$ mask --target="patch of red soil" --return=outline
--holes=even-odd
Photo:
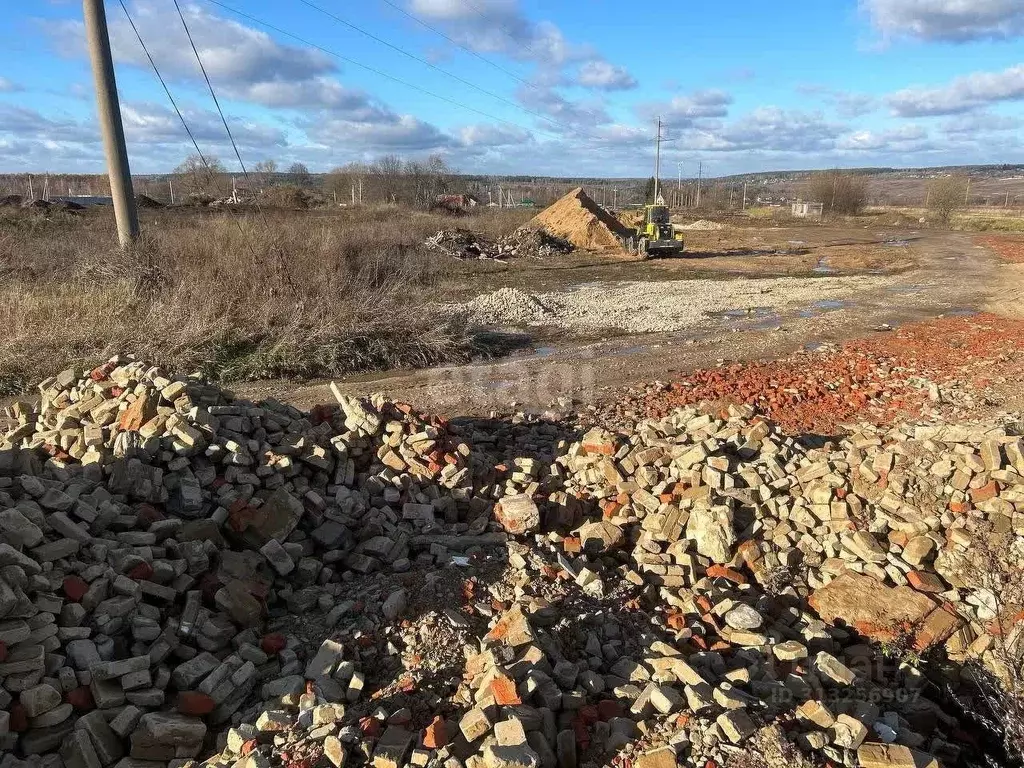
[[[1003,261],[1010,263],[1024,263],[1024,237],[1019,237],[1004,235],[988,235],[975,237],[975,243],[989,248],[996,252]]]
[[[945,396],[982,393],[994,380],[1019,377],[1024,358],[1024,321],[1009,320],[988,313],[973,316],[943,318],[904,326],[895,331],[851,341],[836,349],[799,353],[774,361],[737,364],[696,371],[662,391],[647,394],[645,404],[648,415],[660,416],[679,406],[704,402],[718,406],[747,403],[792,433],[839,434],[841,424],[864,421],[879,424],[891,423],[894,419],[918,416],[939,405],[929,397],[929,384],[937,384]]]

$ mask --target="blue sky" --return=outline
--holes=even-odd
[[[389,154],[420,158],[439,153],[462,172],[592,176],[642,176],[652,172],[654,121],[660,114],[666,124],[665,173],[672,176],[679,161],[688,176],[701,161],[711,175],[771,169],[1024,162],[1024,2],[1020,0],[817,0],[801,3],[690,0],[653,6],[602,0],[179,0],[247,164],[271,158],[283,166],[299,160],[315,171]],[[0,171],[100,172],[103,167],[79,2],[72,0],[12,4],[0,22]],[[136,173],[167,172],[193,150],[117,1],[107,0],[107,10],[132,166]],[[237,166],[171,0],[124,0],[204,152]]]

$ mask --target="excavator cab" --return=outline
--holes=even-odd
[[[684,251],[683,234],[676,231],[670,220],[670,211],[666,205],[646,205],[644,224],[639,234],[638,251],[641,258],[649,258],[653,256],[663,256],[678,255]]]

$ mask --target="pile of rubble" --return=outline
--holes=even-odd
[[[547,258],[571,253],[575,248],[571,243],[544,230],[532,227],[521,227],[493,242],[485,240],[472,231],[465,229],[442,230],[427,239],[424,244],[428,249],[440,251],[454,258],[460,259],[503,260],[509,258]]]
[[[196,378],[175,377],[141,362],[115,360],[90,372],[70,370],[42,383],[39,408],[18,404],[0,458],[0,743],[4,768],[153,768],[203,759],[208,766],[526,767],[728,765],[773,733],[795,766],[805,758],[874,768],[949,765],[972,753],[962,734],[968,723],[932,695],[943,667],[919,662],[932,653],[1009,676],[1022,644],[1021,606],[1003,586],[1024,560],[1024,444],[1013,425],[904,425],[885,431],[867,428],[841,441],[810,449],[741,406],[715,416],[685,408],[620,432],[526,419],[449,421],[421,416],[406,404],[338,396],[338,405],[303,413],[282,403],[239,401]]]

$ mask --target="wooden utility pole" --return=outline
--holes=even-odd
[[[657,123],[656,154],[655,180],[654,191],[654,198],[653,203],[658,205],[660,180],[660,146],[662,137],[661,136],[661,119],[659,115]]]
[[[967,179],[965,195],[965,201],[964,199],[965,206],[969,205],[970,182],[971,180],[969,176]]]
[[[747,182],[744,182],[743,187],[742,209],[744,212],[746,207],[747,201]]]
[[[138,217],[122,123],[103,0],[83,0],[83,13],[96,93],[96,98],[113,201],[119,241],[122,247],[129,247],[139,236]]]
[[[700,162],[699,165],[698,179],[697,183],[696,196],[695,208],[699,209],[700,207],[701,196],[702,176],[702,162]]]

